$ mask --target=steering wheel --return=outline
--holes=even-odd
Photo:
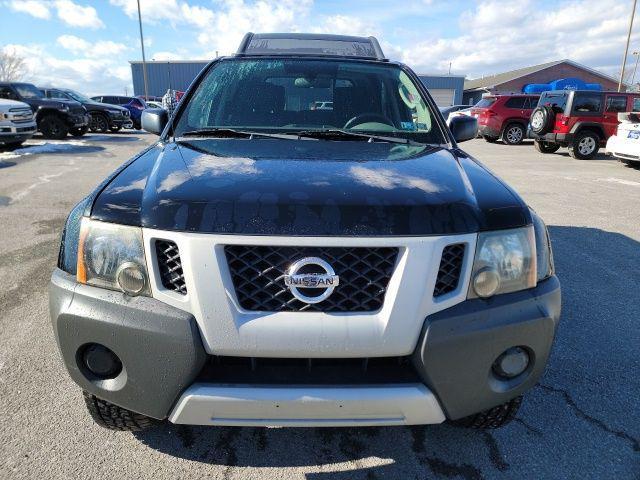
[[[371,112],[369,113],[363,113],[355,116],[346,122],[343,129],[349,129],[357,125],[365,123],[374,122],[382,123],[390,126],[394,128],[393,122],[385,116],[381,114]]]

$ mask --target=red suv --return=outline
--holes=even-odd
[[[568,147],[571,156],[580,159],[591,159],[596,155],[600,147],[605,145],[608,138],[616,133],[619,112],[640,112],[640,93],[631,93],[584,91],[577,90],[573,91],[562,90],[545,92],[541,95],[538,105],[533,112],[530,119],[530,132],[535,141],[535,148],[542,153],[553,153],[561,147]]]
[[[504,143],[510,145],[518,145],[526,138],[526,129],[531,113],[538,103],[539,95],[519,95],[508,95],[486,96],[471,109],[471,114],[478,119],[479,133],[487,142],[496,142],[501,136]]]

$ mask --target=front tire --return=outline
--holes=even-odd
[[[505,128],[502,136],[504,143],[508,145],[517,145],[521,144],[524,139],[525,135],[525,129],[521,124],[517,123],[511,123]]]
[[[55,115],[46,115],[40,122],[38,126],[44,137],[44,138],[49,139],[62,140],[67,136],[69,129],[63,120],[59,117]]]
[[[598,134],[592,131],[583,131],[576,135],[572,144],[569,148],[569,154],[574,158],[584,160],[593,159],[596,155],[598,153],[600,140]]]
[[[544,154],[548,154],[555,153],[560,147],[560,145],[548,142],[536,140],[534,142],[535,149],[539,152]]]
[[[457,420],[451,421],[452,424],[460,427],[478,429],[494,429],[503,427],[512,421],[515,417],[521,405],[523,397],[519,396],[505,403],[470,416]]]
[[[97,424],[106,429],[122,431],[140,431],[154,426],[159,422],[152,418],[131,411],[120,407],[99,398],[83,390],[83,395],[87,409],[92,418]]]

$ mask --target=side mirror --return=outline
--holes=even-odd
[[[141,123],[142,129],[148,132],[156,135],[160,135],[168,122],[168,114],[166,110],[156,108],[154,109],[146,109],[142,112]]]
[[[478,131],[478,124],[476,118],[464,115],[464,116],[454,116],[449,123],[450,130],[456,142],[459,143],[476,138]]]

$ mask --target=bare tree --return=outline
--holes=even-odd
[[[4,50],[0,50],[0,81],[18,81],[23,79],[27,72],[25,59],[14,51]]]

